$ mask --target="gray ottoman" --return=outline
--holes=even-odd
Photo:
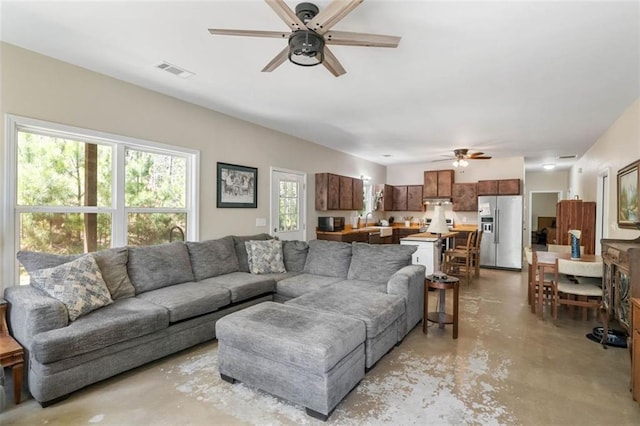
[[[325,421],[336,406],[364,376],[365,364],[364,344],[366,331],[362,321],[329,313],[321,313],[297,307],[270,302],[265,302],[225,316],[216,323],[216,334],[218,341],[218,367],[222,378],[232,383],[238,380],[305,407],[308,415]]]

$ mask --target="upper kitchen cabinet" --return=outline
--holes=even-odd
[[[453,211],[477,211],[478,209],[476,183],[454,183],[452,186],[452,197]]]
[[[452,197],[452,187],[454,180],[454,170],[439,170],[435,171],[424,171],[424,177],[423,198],[448,198]]]
[[[330,173],[316,173],[316,195],[315,200],[316,210],[322,211],[331,210],[358,210],[362,209],[362,191],[363,185],[362,180],[338,175]]]
[[[393,199],[393,203],[392,208],[394,211],[407,211],[407,185],[403,186],[392,186]]]
[[[477,196],[488,195],[520,195],[521,190],[520,187],[520,179],[504,179],[500,180],[482,180],[477,182]]]
[[[380,184],[375,186],[375,190],[378,194],[378,192],[382,191],[382,197],[379,202],[377,206],[374,206],[374,209],[381,211],[393,211],[393,187],[389,185],[385,184]]]
[[[423,185],[407,185],[407,211],[423,211]]]

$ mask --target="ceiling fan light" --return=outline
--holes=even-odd
[[[465,159],[461,159],[463,160],[460,160],[460,166],[465,167],[467,167],[469,163]]]
[[[305,66],[313,66],[321,64],[324,59],[324,38],[312,31],[303,30],[293,32],[289,38],[289,60],[296,65]]]
[[[452,164],[453,166],[457,168],[460,164],[460,163],[456,158]]]

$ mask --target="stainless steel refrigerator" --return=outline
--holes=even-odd
[[[478,226],[483,232],[480,250],[480,266],[509,269],[522,269],[523,204],[522,196],[478,196]]]

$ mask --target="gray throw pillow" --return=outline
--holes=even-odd
[[[236,254],[238,261],[239,267],[239,271],[244,272],[250,272],[246,247],[244,243],[248,241],[255,241],[273,239],[269,234],[264,233],[251,236],[234,236],[232,237],[234,241]]]
[[[285,269],[289,272],[302,272],[304,268],[309,248],[308,243],[303,241],[286,241],[282,241],[282,246]]]
[[[187,248],[183,242],[174,242],[174,243],[155,245],[151,246],[129,247],[128,274],[137,294],[164,287],[194,280]]]
[[[334,277],[346,278],[349,268],[351,262],[352,250],[351,244],[347,243],[322,240],[313,240],[309,242],[309,250],[304,267],[303,272],[311,274]]]
[[[250,272],[254,274],[281,273],[286,272],[283,259],[282,246],[282,242],[278,240],[266,240],[262,241],[252,241],[244,242],[247,250]]]
[[[79,317],[99,308],[114,303],[95,259],[92,255],[86,255],[67,263],[54,267],[34,271],[30,274],[35,281],[33,285],[60,301],[66,306],[70,321],[74,321]]]
[[[352,257],[347,278],[353,280],[371,281],[377,283],[387,283],[389,279],[395,272],[412,263],[412,254],[417,250],[417,246],[409,245],[373,245],[354,242],[352,248]]]
[[[232,236],[228,236],[223,238],[214,240],[209,240],[201,242],[187,242],[186,244],[188,249],[195,280],[199,281],[204,279],[234,272],[239,270],[238,260],[236,254],[234,242]]]
[[[130,280],[127,272],[128,250],[126,247],[118,247],[116,248],[102,250],[91,254],[95,259],[100,269],[103,278],[108,288],[112,298],[115,300],[135,296],[135,290]]]

